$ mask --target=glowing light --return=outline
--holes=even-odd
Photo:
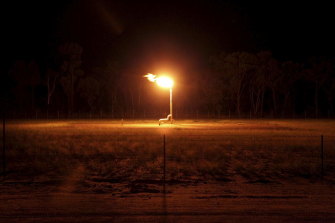
[[[159,86],[167,88],[171,88],[173,86],[173,82],[171,78],[170,80],[170,78],[165,76],[160,76],[162,77],[158,77],[156,80],[156,82]]]
[[[156,75],[149,73],[143,77],[147,77],[149,81],[154,82],[156,81]]]
[[[166,76],[162,76],[156,77],[158,76],[150,73],[148,73],[148,74],[143,77],[147,77],[149,81],[154,82],[156,82],[159,86],[167,88],[172,88],[173,84],[174,84],[172,79]]]

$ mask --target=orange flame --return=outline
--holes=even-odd
[[[150,73],[148,73],[148,74],[143,77],[147,77],[149,81],[154,82],[155,82],[160,86],[166,88],[172,88],[173,84],[173,80],[170,78],[165,76],[161,76],[157,77],[158,76]]]
[[[152,82],[155,82],[156,80],[156,75],[149,73],[143,77],[147,77],[148,80]]]

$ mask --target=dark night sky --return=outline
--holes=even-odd
[[[33,59],[42,60],[50,49],[62,41],[75,41],[82,45],[84,49],[83,59],[85,66],[94,66],[102,64],[109,60],[121,60],[126,66],[159,66],[163,63],[187,66],[194,66],[206,61],[210,55],[222,51],[248,51],[271,50],[277,58],[298,60],[305,59],[311,56],[333,56],[334,46],[333,22],[335,17],[330,4],[319,1],[308,3],[304,1],[300,3],[290,3],[290,1],[269,1],[265,2],[245,1],[181,1],[177,2],[171,1],[91,1],[12,1],[3,8],[6,24],[6,56],[9,61],[13,61],[17,59]]]

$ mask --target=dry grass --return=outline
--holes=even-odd
[[[130,121],[121,123],[121,121],[88,121],[78,120],[76,121],[44,121],[8,122],[7,134],[8,178],[15,179],[57,179],[61,180],[71,175],[79,166],[83,167],[81,183],[83,187],[101,190],[107,190],[105,186],[100,185],[126,184],[134,191],[134,182],[159,182],[162,178],[163,154],[163,135],[166,134],[167,168],[167,179],[171,182],[196,182],[215,181],[219,182],[236,181],[241,178],[246,182],[258,182],[262,183],[279,182],[287,180],[306,179],[310,181],[318,179],[320,175],[320,135],[324,134],[325,168],[325,179],[334,183],[335,175],[335,121],[325,120],[318,121],[314,120],[295,121],[291,120],[247,120],[193,121],[189,120],[177,121],[176,126],[164,125],[160,127],[154,121]]]

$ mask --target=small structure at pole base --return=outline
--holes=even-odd
[[[170,113],[167,117],[168,118],[159,119],[159,127],[161,124],[162,123],[170,121],[172,125],[173,121],[172,116]]]

